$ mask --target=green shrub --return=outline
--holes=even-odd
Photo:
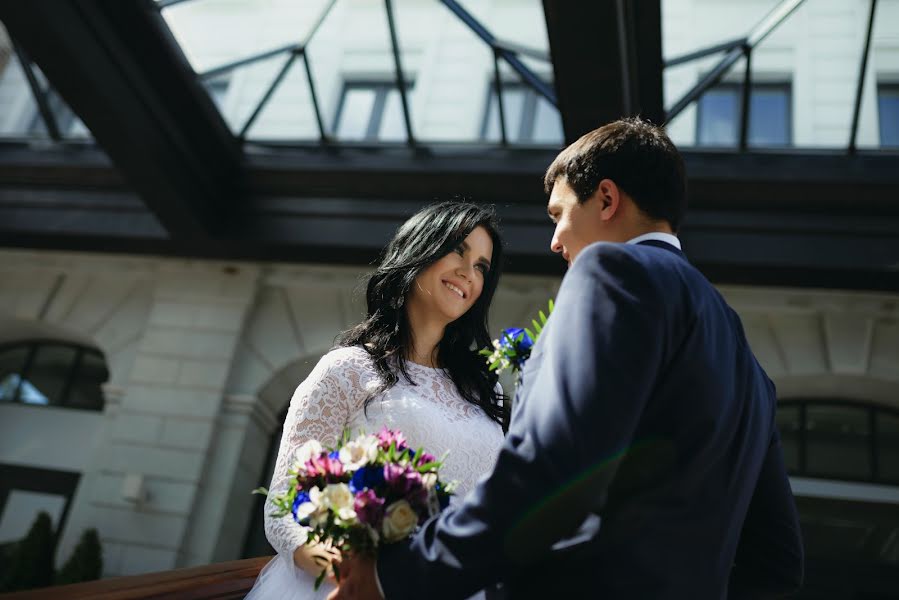
[[[26,536],[19,541],[0,549],[0,592],[7,592],[74,583],[99,579],[102,571],[102,555],[98,532],[94,529],[85,530],[70,557],[54,577],[53,557],[55,543],[51,517],[45,512],[40,512]]]
[[[4,580],[0,586],[0,590],[5,591],[23,590],[53,585],[53,563],[54,537],[51,518],[46,512],[40,512],[25,537],[14,545],[6,568]]]
[[[56,575],[55,583],[61,585],[95,580],[100,578],[102,570],[102,554],[97,529],[87,529],[82,535],[72,554]]]

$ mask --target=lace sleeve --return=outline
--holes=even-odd
[[[289,478],[288,471],[293,465],[293,458],[298,448],[309,439],[316,439],[326,446],[334,446],[355,410],[355,404],[362,395],[361,364],[358,356],[354,356],[351,349],[340,349],[329,353],[322,358],[307,379],[300,384],[293,395],[287,413],[275,468],[269,490],[271,495],[280,494],[286,491]],[[275,508],[268,500],[265,504],[264,526],[267,539],[277,552],[292,563],[294,550],[307,540],[307,529],[297,524],[291,514],[281,517],[271,516]]]

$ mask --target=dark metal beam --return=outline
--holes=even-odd
[[[0,19],[29,56],[38,64],[59,93],[85,123],[129,184],[172,236],[211,240],[230,211],[240,187],[240,148],[192,70],[152,2],[110,2],[102,0],[87,0],[54,4],[52,11],[42,2],[0,2]]]
[[[629,115],[640,115],[661,125],[664,118],[662,87],[661,15],[660,0],[624,0],[597,2],[572,2],[568,0],[543,0],[546,26],[554,68],[555,84],[566,141],[571,142],[587,132],[607,122]]]
[[[239,225],[221,231],[212,242],[167,236],[121,180],[112,164],[97,149],[72,147],[42,152],[0,146],[0,246],[149,253],[214,258],[368,264],[402,221],[425,203],[465,194],[473,201],[497,204],[508,249],[510,272],[562,274],[564,265],[548,249],[551,225],[545,215],[545,197],[540,187],[540,174],[555,153],[520,149],[417,151],[404,147],[379,150],[322,148],[268,150],[250,145],[248,162],[247,201],[235,218]],[[899,179],[891,156],[837,152],[817,155],[744,153],[685,152],[691,208],[681,235],[688,255],[714,282],[899,291],[899,205],[894,201]]]

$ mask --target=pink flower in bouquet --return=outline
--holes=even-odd
[[[374,527],[375,529],[379,528],[384,515],[384,508],[385,500],[377,496],[373,489],[367,489],[357,493],[355,498],[354,507],[358,520],[362,523]]]
[[[408,447],[407,442],[402,432],[389,430],[385,427],[377,436],[380,443],[380,447],[386,451],[394,442],[396,445],[396,450],[401,451]]]
[[[344,475],[344,467],[338,458],[323,453],[309,459],[305,465],[305,477],[313,479],[319,477],[323,477],[329,481],[336,481]]]

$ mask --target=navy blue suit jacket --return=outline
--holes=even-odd
[[[414,598],[461,598],[500,582],[509,598],[595,597],[600,598],[764,598],[790,592],[801,584],[803,552],[795,506],[784,467],[775,420],[775,388],[750,351],[738,316],[711,285],[674,247],[659,241],[633,245],[596,243],[583,250],[563,280],[553,313],[525,368],[508,435],[493,471],[462,504],[427,522],[410,544],[398,544],[383,551],[376,566],[387,600]]]

